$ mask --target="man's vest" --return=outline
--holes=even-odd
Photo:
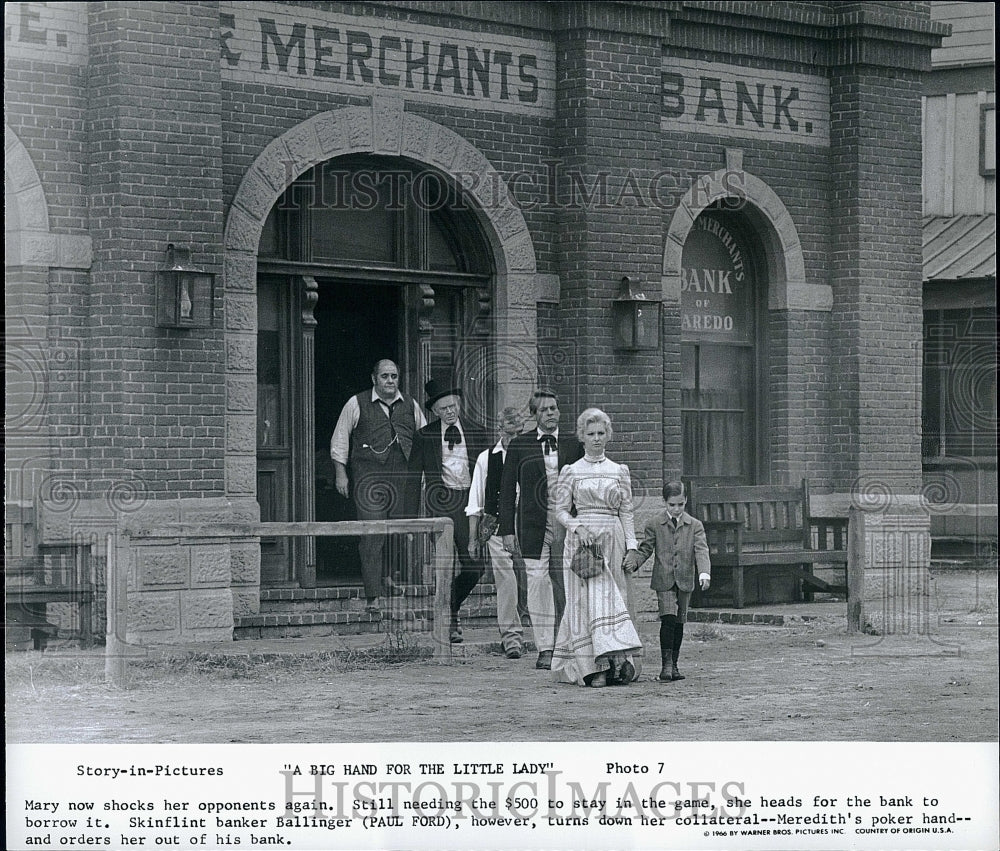
[[[409,458],[416,427],[413,400],[406,395],[392,404],[388,418],[381,403],[371,401],[371,391],[364,391],[356,395],[359,411],[359,420],[350,437],[350,463],[385,464],[392,452],[392,446],[398,446],[405,458]]]
[[[488,457],[484,502],[484,513],[499,516],[499,505],[504,457],[503,452],[494,452],[491,446]]]

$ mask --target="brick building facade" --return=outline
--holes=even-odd
[[[921,77],[946,28],[931,21],[928,3],[516,2],[277,3],[10,3],[5,21],[5,129],[8,551],[29,556],[108,530],[136,538],[162,522],[343,519],[324,468],[332,420],[381,355],[396,358],[415,397],[431,374],[449,373],[463,384],[470,416],[489,422],[504,404],[522,404],[540,382],[560,390],[565,429],[583,407],[597,403],[615,420],[615,456],[630,465],[639,498],[655,498],[665,478],[754,483],[811,481],[813,492],[917,494],[921,487]],[[129,635],[139,642],[223,638],[260,608],[261,588],[351,581],[352,573],[335,551],[235,536],[207,541],[162,539],[136,550],[130,570]],[[648,347],[623,348],[612,316],[626,276],[661,308]],[[167,245],[187,251],[198,274],[173,291],[165,267]]]

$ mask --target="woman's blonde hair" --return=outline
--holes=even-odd
[[[613,434],[613,430],[610,418],[605,412],[594,406],[583,411],[577,419],[576,426],[576,437],[582,442],[584,439],[587,426],[593,423],[599,423],[604,426],[609,440]]]

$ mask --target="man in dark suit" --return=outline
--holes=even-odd
[[[528,606],[534,638],[539,651],[536,668],[550,669],[556,632],[565,606],[565,593],[562,574],[562,545],[566,532],[555,519],[549,495],[554,489],[560,468],[582,458],[583,450],[575,435],[563,437],[559,434],[559,409],[557,396],[551,390],[537,389],[529,400],[529,411],[536,419],[537,429],[518,436],[511,442],[503,469],[499,507],[499,533],[508,552],[523,556],[527,575]]]
[[[484,573],[485,563],[469,554],[469,526],[465,511],[468,501],[474,467],[479,454],[490,445],[490,437],[482,426],[463,421],[461,414],[462,391],[448,382],[432,380],[425,385],[426,398],[425,407],[437,418],[417,432],[410,454],[410,470],[418,484],[422,473],[424,478],[424,503],[430,516],[451,518],[454,524],[455,553],[461,568],[453,579],[450,597],[451,619],[448,639],[453,643],[462,642],[462,631],[458,616],[461,605]]]

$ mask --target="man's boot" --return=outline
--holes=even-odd
[[[672,664],[671,671],[671,679],[675,681],[686,678],[679,672],[677,665],[681,645],[683,638],[683,630],[684,626],[683,622],[676,622],[674,629],[674,639],[671,657]]]

